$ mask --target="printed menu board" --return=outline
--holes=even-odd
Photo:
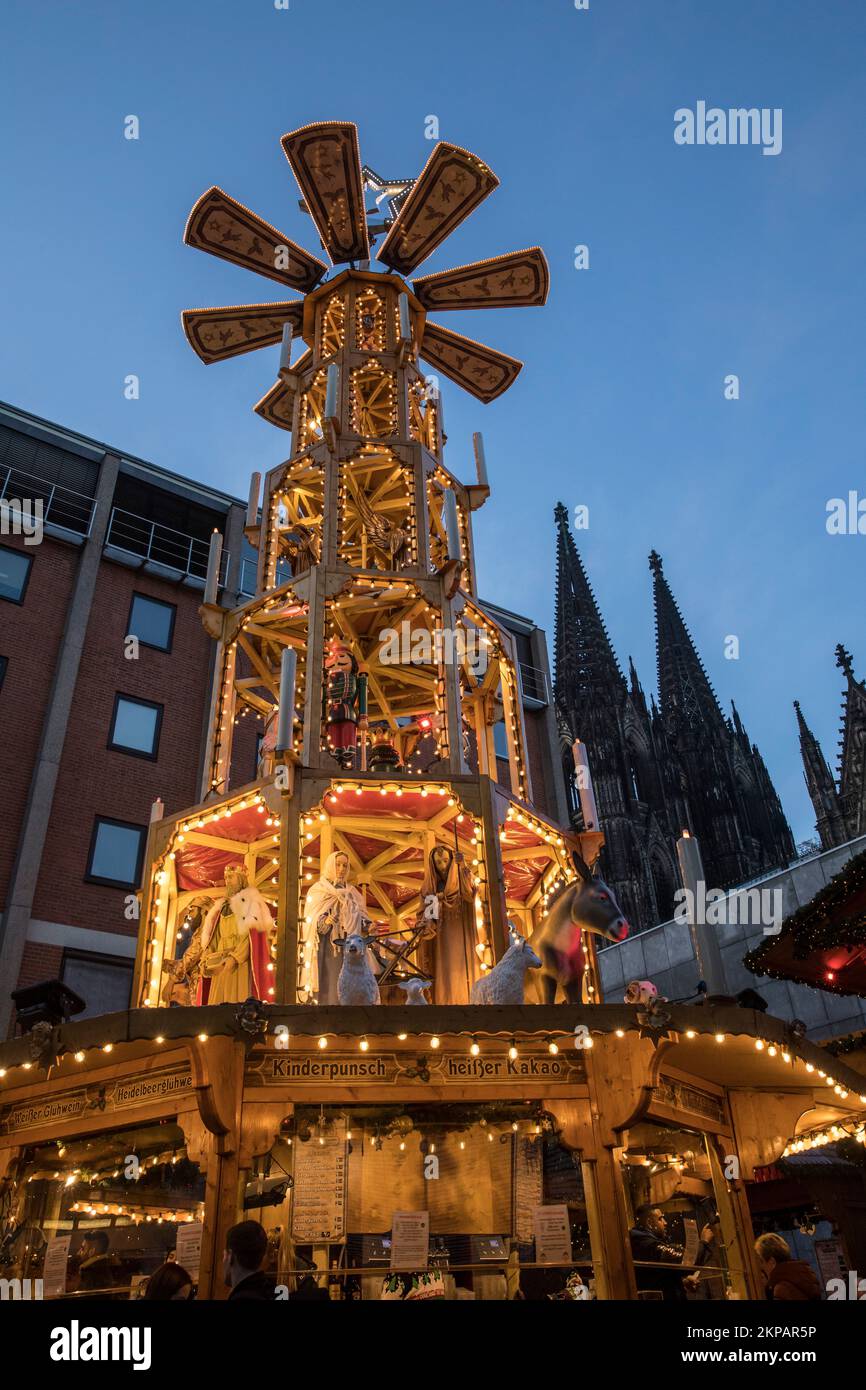
[[[542,1205],[536,1207],[534,1213],[535,1257],[538,1264],[567,1265],[571,1264],[572,1252],[568,1208],[564,1205]]]
[[[429,1213],[425,1211],[417,1212],[399,1212],[395,1211],[392,1216],[391,1237],[391,1268],[397,1269],[418,1268],[426,1268],[428,1262],[429,1242]]]
[[[345,1229],[346,1141],[342,1138],[325,1138],[323,1143],[316,1139],[306,1144],[296,1146],[294,1168],[293,1207],[292,1231],[295,1240],[302,1243],[341,1239]]]
[[[67,1268],[71,1241],[71,1235],[49,1238],[43,1265],[43,1297],[62,1296],[66,1291]]]
[[[534,1236],[534,1210],[542,1203],[543,1189],[542,1145],[521,1137],[514,1137],[514,1176],[513,1187],[514,1209],[514,1230],[517,1241],[530,1244]]]
[[[199,1272],[203,1225],[202,1221],[182,1222],[178,1227],[176,1239],[176,1262],[189,1273],[194,1282],[198,1280]]]

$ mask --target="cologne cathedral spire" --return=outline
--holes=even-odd
[[[556,507],[557,569],[555,684],[557,714],[566,746],[577,736],[586,744],[600,819],[606,835],[603,868],[632,922],[643,928],[669,918],[678,881],[675,846],[684,827],[700,836],[709,885],[724,887],[791,860],[794,843],[763,759],[748,735],[736,708],[726,720],[694,643],[664,575],[660,556],[654,551],[649,560],[654,577],[659,691],[646,696],[631,658],[625,681],[570,529],[563,504]],[[569,747],[564,747],[563,766],[575,823],[581,820]]]
[[[717,698],[663,572],[661,556],[655,550],[650,554],[649,563],[653,577],[659,698],[661,713],[669,727],[680,733],[721,729],[724,720]]]
[[[659,693],[662,720],[682,765],[695,834],[701,838],[705,869],[712,886],[727,887],[789,861],[794,852],[793,840],[776,793],[757,747],[751,744],[735,705],[732,721],[726,720],[693,640],[663,572],[661,557],[654,550],[648,560],[653,577]]]
[[[599,815],[605,829],[606,842],[602,855],[602,869],[632,923],[647,926],[671,916],[676,882],[676,864],[668,821],[660,822],[655,810],[666,803],[652,724],[633,663],[629,661],[629,685],[623,675],[570,529],[567,510],[560,502],[555,511],[557,531],[557,578],[555,638],[555,696],[558,719],[564,742],[563,768],[574,821],[581,822],[570,744],[579,737],[587,747]]]
[[[800,733],[800,744],[807,787],[815,811],[817,828],[823,848],[828,849],[866,834],[866,683],[856,680],[852,656],[842,644],[835,648],[836,664],[843,672],[846,682],[843,698],[838,787],[817,740],[808,728],[800,711],[799,702],[795,702]]]
[[[839,791],[842,809],[849,839],[866,833],[866,683],[855,678],[852,655],[840,644],[836,647],[836,663],[846,676],[846,686],[843,698],[842,735],[840,742]]]
[[[625,692],[625,682],[569,526],[567,508],[560,502],[555,509],[557,532],[557,564],[555,642],[555,667],[557,687],[567,685],[586,702],[600,698],[609,700],[614,692],[618,695]]]
[[[844,842],[847,838],[837,790],[832,773],[823,753],[818,740],[807,724],[798,701],[794,700],[794,705],[799,729],[800,747],[806,785],[816,813],[816,825],[823,848],[827,849]]]

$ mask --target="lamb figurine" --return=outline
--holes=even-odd
[[[399,987],[404,990],[407,996],[406,1005],[429,1005],[428,1001],[423,992],[431,986],[430,980],[413,977],[404,981],[398,981]]]
[[[367,957],[368,939],[356,933],[334,943],[335,947],[342,952],[343,961],[338,980],[338,1000],[340,1005],[377,1005],[381,1002],[379,988]]]
[[[542,963],[526,938],[512,932],[511,945],[493,969],[476,980],[472,986],[470,997],[470,1004],[497,1005],[524,1004],[525,975],[528,969],[539,968]]]

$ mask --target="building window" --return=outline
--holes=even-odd
[[[23,602],[32,563],[32,557],[20,551],[0,546],[0,598],[19,604]]]
[[[89,856],[86,876],[87,880],[117,887],[138,888],[140,880],[146,833],[145,827],[98,816],[95,821]]]
[[[66,950],[63,956],[61,975],[62,980],[85,1000],[85,1011],[75,1016],[77,1020],[123,1011],[129,1008],[133,973],[132,960],[98,954]]]
[[[176,606],[134,592],[127,629],[127,634],[136,636],[143,645],[167,652],[171,650],[176,612]]]
[[[4,656],[0,656],[0,690],[2,690],[8,665],[8,659]]]
[[[496,756],[507,761],[509,758],[509,753],[507,736],[505,722],[501,720],[496,722],[493,726],[494,741],[494,745]]]
[[[116,694],[108,746],[113,749],[156,760],[157,755],[163,710],[162,705],[133,697]]]

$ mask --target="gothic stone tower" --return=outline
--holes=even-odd
[[[643,929],[669,917],[678,880],[674,845],[685,827],[699,836],[709,885],[727,887],[789,860],[794,854],[793,840],[759,750],[751,744],[735,707],[730,721],[725,718],[663,572],[661,559],[654,551],[649,560],[654,584],[659,702],[648,705],[631,660],[628,685],[623,678],[568,525],[565,507],[557,506],[557,586],[555,688],[558,715],[565,745],[578,736],[587,745],[600,822],[606,837],[602,863],[635,921]],[[566,746],[562,760],[575,824],[581,824],[570,746]]]
[[[836,646],[836,663],[847,679],[843,698],[838,787],[818,742],[807,725],[798,701],[794,702],[798,723],[805,780],[816,813],[816,824],[822,847],[827,849],[866,834],[866,683],[855,678],[852,655],[841,644]]]
[[[435,1004],[466,1004],[471,986],[508,948],[510,927],[531,936],[555,888],[576,877],[572,853],[594,862],[602,836],[565,831],[533,808],[516,653],[512,636],[477,600],[472,517],[490,496],[483,453],[477,455],[477,481],[465,484],[447,467],[438,379],[423,375],[419,358],[487,403],[507,389],[522,364],[430,322],[428,309],[542,305],[548,290],[547,265],[538,247],[406,282],[406,276],[493,190],[498,180],[480,160],[455,146],[439,144],[414,184],[388,183],[360,164],[356,131],[349,123],[323,123],[288,134],[281,141],[334,272],[218,189],[207,191],[192,210],[186,242],[306,292],[303,300],[185,312],[187,338],[206,363],[282,341],[279,378],[255,408],[268,422],[291,433],[290,457],[267,473],[259,510],[259,476],[254,474],[245,536],[257,555],[256,597],[232,611],[216,603],[218,554],[214,558],[201,616],[217,647],[202,803],[178,816],[155,821],[149,840],[136,986],[138,1004],[204,1002],[184,934],[210,930],[225,871],[243,869],[269,941],[268,979],[254,988],[264,1002],[321,1004],[316,980],[317,928],[307,901],[314,886],[334,897],[324,878],[334,855],[346,857],[350,888],[378,952],[383,1003],[406,999],[394,986],[427,978]],[[258,775],[249,783],[243,777],[245,725],[257,725],[261,741]],[[437,873],[444,875],[439,926],[427,916]],[[598,999],[593,949],[587,946],[584,995]],[[507,747],[506,786],[493,737],[503,723]],[[370,269],[371,241],[382,235],[379,270]],[[291,337],[302,338],[302,353],[290,361]],[[369,217],[365,190],[378,195]]]
[[[601,866],[631,922],[647,927],[671,914],[677,878],[673,847],[675,822],[669,824],[668,807],[677,809],[680,824],[686,824],[685,800],[679,794],[679,776],[670,759],[659,756],[659,739],[664,749],[665,733],[654,708],[651,718],[636,672],[630,662],[630,683],[626,685],[569,526],[567,510],[561,503],[556,507],[557,559],[555,638],[555,700],[563,744],[563,765],[573,822],[580,823],[579,799],[575,787],[571,742],[578,736],[587,746],[599,816],[606,837]]]

